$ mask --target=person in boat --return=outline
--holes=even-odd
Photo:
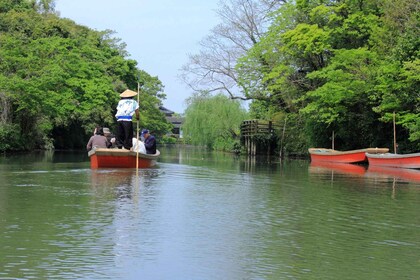
[[[143,138],[144,136],[144,144],[146,149],[146,153],[149,154],[156,154],[156,140],[154,136],[150,134],[149,130],[147,129],[143,129],[141,135]]]
[[[135,113],[137,120],[139,120],[139,105],[137,101],[132,98],[137,95],[137,92],[132,91],[128,89],[120,94],[121,99],[117,106],[117,112],[115,116],[117,119],[117,125],[116,146],[120,149],[125,148],[123,149],[130,150],[133,145],[132,141],[133,137],[133,127],[132,118]]]
[[[115,136],[111,133],[110,129],[106,127],[103,128],[104,136],[107,138],[108,142],[108,147],[106,148],[115,148],[116,146],[116,140]]]
[[[144,144],[141,140],[137,140],[137,138],[133,137],[133,146],[131,150],[135,152],[140,152],[138,153],[146,154],[146,149]]]
[[[89,140],[86,147],[87,149],[87,151],[89,151],[95,148],[107,148],[109,144],[109,143],[107,139],[104,135],[103,128],[101,127],[96,127],[94,133],[94,134]]]

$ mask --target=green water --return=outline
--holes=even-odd
[[[220,153],[209,153],[197,148],[162,148],[162,156],[156,168],[140,170],[138,178],[134,169],[105,169],[91,170],[85,153],[56,152],[0,157],[0,279],[420,279],[420,180],[415,179],[420,171],[414,171],[415,178],[370,172],[364,168],[350,171],[325,167],[311,166],[307,160],[292,160],[281,162],[277,159],[259,158],[250,160]]]

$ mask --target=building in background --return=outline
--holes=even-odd
[[[171,132],[169,133],[168,134],[177,138],[183,138],[182,133],[182,127],[183,121],[184,119],[176,114],[176,113],[162,106],[159,106],[159,110],[163,113],[164,113],[167,120],[169,122],[173,125],[173,128]]]

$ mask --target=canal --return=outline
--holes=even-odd
[[[311,165],[308,160],[286,160],[282,162],[274,158],[256,158],[250,159],[188,147],[161,147],[161,157],[156,168],[139,170],[138,177],[134,169],[90,169],[88,156],[83,152],[45,152],[0,157],[0,279],[243,279],[418,279],[420,272],[420,170],[400,172],[371,170],[364,166]]]

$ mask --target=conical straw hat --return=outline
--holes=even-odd
[[[131,90],[128,89],[126,90],[122,93],[121,92],[120,97],[132,97],[137,95],[137,92],[135,92]]]

